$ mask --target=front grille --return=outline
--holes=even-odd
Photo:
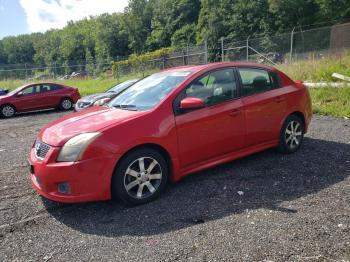
[[[35,144],[35,149],[34,147],[35,153],[36,158],[41,160],[45,159],[46,156],[51,147],[48,145],[38,140],[37,140]]]

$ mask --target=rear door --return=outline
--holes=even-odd
[[[280,85],[279,79],[276,73],[260,68],[238,68],[237,70],[240,78],[242,91],[242,99],[245,117],[246,135],[246,145],[251,146],[279,139],[280,127],[287,110],[286,96],[285,91]]]
[[[59,90],[61,90],[61,87],[57,85],[53,84],[41,84],[40,95],[40,97],[38,97],[38,100],[40,100],[40,105],[43,107],[48,108],[52,108],[57,107],[60,101],[61,97],[59,93]]]
[[[178,107],[180,100],[186,97],[192,97],[199,98],[205,101],[206,106],[203,108],[186,112],[177,112],[175,118],[177,129],[179,151],[181,167],[185,169],[204,161],[215,158],[242,148],[244,144],[245,129],[244,122],[244,117],[241,111],[242,107],[242,103],[238,96],[238,83],[232,68],[227,68],[212,72],[206,75],[201,77],[190,84],[177,99],[175,107]]]

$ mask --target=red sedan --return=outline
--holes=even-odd
[[[79,91],[77,89],[53,83],[34,83],[32,84],[28,84],[20,87],[3,96],[0,96],[0,116],[7,118],[13,117],[17,113],[35,111],[53,108],[57,108],[63,110],[70,110],[80,97]]]
[[[177,181],[189,174],[273,147],[286,154],[299,150],[312,117],[312,111],[310,98],[307,88],[300,82],[295,82],[276,69],[258,64],[244,63],[216,63],[198,66],[174,68],[150,76],[138,82],[114,99],[106,107],[96,107],[64,117],[46,126],[39,134],[30,154],[32,184],[38,193],[49,199],[65,203],[88,201],[105,200],[116,197],[128,204],[141,204],[152,200],[159,196],[169,180]]]

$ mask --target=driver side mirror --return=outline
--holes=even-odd
[[[180,105],[180,109],[188,110],[191,109],[197,109],[201,108],[205,106],[205,104],[204,100],[200,99],[201,98],[188,97],[181,100]]]
[[[18,97],[19,97],[23,96],[23,92],[19,92],[15,95]]]

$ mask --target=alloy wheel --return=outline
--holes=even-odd
[[[12,117],[15,113],[15,111],[13,107],[11,106],[4,106],[2,109],[2,114],[6,117]]]
[[[128,194],[132,197],[136,199],[143,199],[147,198],[151,196],[156,192],[160,185],[162,180],[162,170],[160,164],[154,158],[148,157],[142,157],[137,159],[129,165],[124,175],[124,186]]]
[[[298,147],[299,147],[300,144],[302,139],[302,127],[299,122],[295,121],[291,121],[288,125],[285,132],[285,140],[287,145],[290,149],[294,149]]]
[[[66,99],[64,100],[63,100],[61,105],[63,109],[67,110],[71,109],[72,105],[72,102],[70,100]]]

